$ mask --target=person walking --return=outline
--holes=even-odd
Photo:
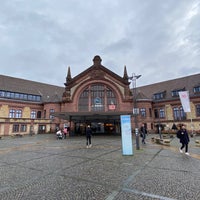
[[[68,130],[66,126],[63,130],[64,136],[64,138],[65,140],[68,133]]]
[[[57,139],[63,139],[63,135],[61,129],[59,129],[56,133]]]
[[[183,148],[185,148],[185,154],[188,155],[189,155],[188,150],[188,144],[190,141],[188,133],[184,125],[182,125],[180,130],[177,132],[177,136],[180,140],[180,142],[182,145],[179,149],[180,152],[183,153]]]
[[[92,147],[91,140],[92,131],[90,125],[88,125],[86,129],[86,148],[91,148]]]
[[[142,141],[143,144],[146,144],[145,140],[146,138],[147,130],[145,124],[143,123],[140,129],[141,133]]]

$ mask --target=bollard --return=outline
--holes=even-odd
[[[139,142],[139,132],[138,128],[135,128],[136,140],[136,149],[139,150],[140,149]]]

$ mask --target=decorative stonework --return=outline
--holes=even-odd
[[[100,56],[96,55],[93,60],[95,66],[101,65],[101,62],[102,60]]]
[[[90,77],[93,79],[104,79],[105,73],[101,71],[97,70],[93,70],[90,74]]]
[[[71,99],[71,94],[70,90],[66,90],[63,94],[62,99],[63,102],[69,102]]]

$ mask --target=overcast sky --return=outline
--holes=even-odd
[[[101,57],[103,65],[120,76],[123,76],[124,67],[126,64],[128,75],[141,73],[142,77],[137,82],[137,86],[145,85],[199,73],[200,65],[200,0],[88,0],[1,0],[0,11],[0,74],[41,82],[59,86],[63,86],[66,78],[68,66],[70,66],[72,78],[74,77],[92,65],[94,56],[98,55]]]

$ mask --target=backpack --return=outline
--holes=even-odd
[[[178,130],[176,134],[177,138],[181,138],[180,137],[181,132],[179,131]]]

